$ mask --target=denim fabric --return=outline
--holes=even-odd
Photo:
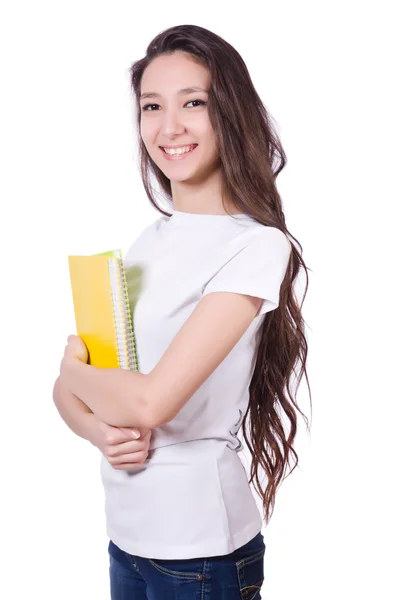
[[[261,531],[252,540],[228,555],[204,558],[184,559],[154,559],[144,558],[126,553],[119,548],[110,540],[108,548],[111,600],[254,600],[262,600],[260,590],[264,580],[264,556],[266,548]]]

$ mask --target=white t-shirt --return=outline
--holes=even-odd
[[[131,554],[152,559],[185,559],[229,554],[249,541],[262,529],[262,519],[251,490],[246,471],[238,454],[243,448],[237,435],[249,401],[249,386],[255,365],[257,342],[256,334],[265,314],[278,307],[280,286],[284,277],[291,250],[291,242],[279,229],[262,225],[247,215],[206,215],[174,211],[171,217],[162,216],[144,229],[129,249],[125,258],[126,269],[136,265],[143,271],[143,283],[133,314],[139,369],[145,375],[154,368],[177,333],[204,295],[216,291],[236,292],[264,298],[258,314],[231,352],[193,395],[174,419],[153,431],[148,464],[133,471],[115,470],[103,454],[101,461],[101,474],[105,492],[106,531],[111,540],[123,550]]]

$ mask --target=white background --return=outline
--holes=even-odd
[[[149,204],[140,181],[128,75],[129,64],[144,55],[146,46],[159,31],[178,24],[202,25],[225,38],[242,54],[261,97],[277,124],[288,162],[278,181],[290,232],[301,242],[310,278],[308,295],[303,307],[309,345],[308,370],[313,397],[312,430],[308,436],[302,418],[296,448],[301,462],[280,488],[272,521],[263,531],[266,545],[264,596],[267,600],[396,599],[397,593],[394,573],[396,528],[395,447],[396,396],[394,379],[396,354],[395,299],[391,292],[396,271],[395,230],[396,96],[394,90],[395,21],[391,17],[392,2],[245,2],[233,8],[230,3],[57,1],[3,2],[0,15],[1,85],[0,136],[1,158],[1,466],[1,562],[0,597],[9,600],[34,597],[46,599],[104,600],[110,598],[103,493],[99,469],[100,451],[71,432],[59,416],[51,398],[67,336],[75,331],[67,258],[68,254],[91,254],[119,247],[125,252],[142,229],[160,215]],[[305,379],[297,398],[306,414],[311,415]]]

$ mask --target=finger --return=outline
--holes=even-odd
[[[130,432],[135,431],[140,434],[140,438],[138,439],[141,439],[145,437],[150,433],[151,434],[152,433],[152,429],[147,428],[143,427],[136,427],[132,428],[121,428],[119,429],[124,429],[127,433]]]
[[[131,434],[131,429],[115,427],[101,421],[99,425],[100,430],[104,433],[105,439],[106,444],[111,445],[117,445],[121,443],[126,441],[135,439]]]
[[[137,470],[146,466],[148,461],[146,459],[145,461],[138,463],[127,463],[119,465],[112,465],[112,467],[116,470],[121,470],[132,471]]]
[[[138,429],[137,427],[131,428],[120,427],[119,430],[124,433],[126,438],[128,439],[141,439],[139,440],[146,439],[150,439],[152,431],[151,429],[147,428],[139,427]],[[140,437],[136,438],[135,437],[132,432],[136,432],[140,435],[138,436]]]
[[[142,451],[138,452],[117,456],[108,456],[108,461],[112,466],[119,465],[127,463],[128,464],[134,464],[142,462],[146,459],[148,455],[147,451]]]
[[[107,446],[106,451],[108,456],[115,457],[128,454],[134,454],[147,448],[148,444],[143,440],[138,440],[132,441],[121,442],[113,445],[111,444]]]
[[[119,429],[122,434],[124,434],[124,438],[125,437],[129,439],[140,439],[142,436],[141,429],[135,428],[130,428],[120,427]]]

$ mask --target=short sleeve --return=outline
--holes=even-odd
[[[213,292],[220,291],[238,293],[263,298],[257,317],[273,310],[278,307],[280,290],[287,268],[291,251],[291,243],[285,234],[280,230],[274,227],[266,227],[262,230],[256,231],[252,238],[227,261],[215,274],[204,287],[203,296]]]

